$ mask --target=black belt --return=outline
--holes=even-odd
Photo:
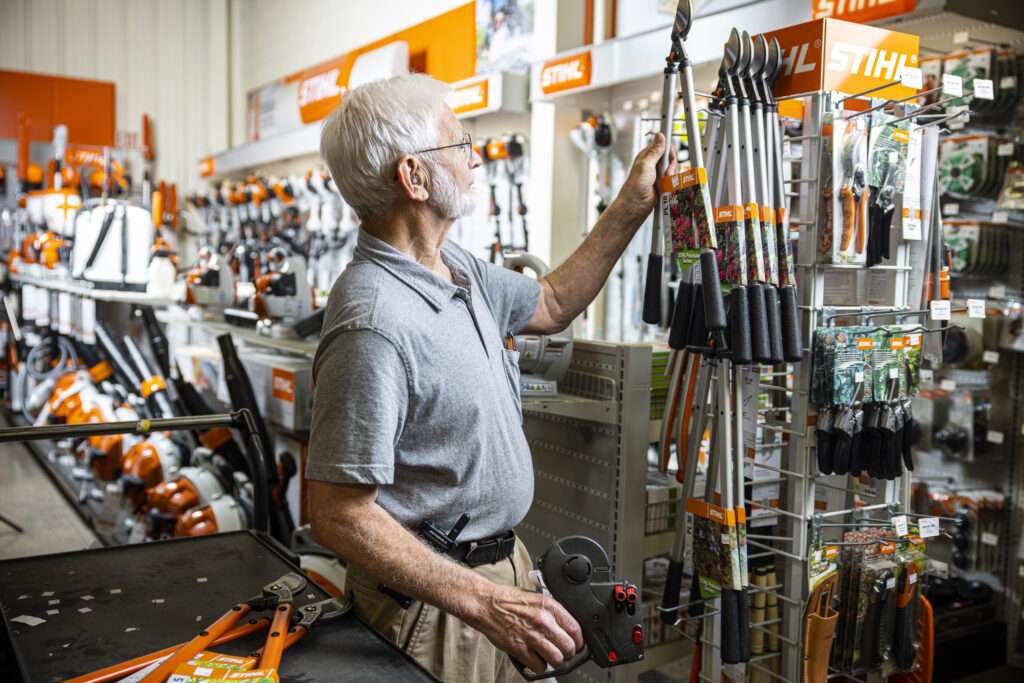
[[[476,541],[469,541],[457,544],[448,553],[449,557],[455,561],[462,563],[472,568],[496,563],[511,556],[515,548],[516,536],[513,530],[509,530],[495,536]]]

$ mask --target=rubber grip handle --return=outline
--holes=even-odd
[[[691,285],[684,280],[680,280],[676,294],[669,336],[669,346],[676,351],[685,348],[692,315],[693,289]]]
[[[737,591],[738,595],[737,601],[739,621],[738,629],[740,641],[740,655],[743,662],[747,662],[752,658],[751,613],[750,596],[745,590]]]
[[[714,251],[707,250],[700,253],[701,277],[706,326],[709,332],[714,332],[726,329],[728,323],[725,310],[718,270],[717,258]]]
[[[739,597],[742,591],[730,590],[722,590],[721,595],[721,661],[726,664],[737,664],[743,661],[741,649]]]
[[[746,365],[752,362],[751,338],[747,294],[747,289],[740,287],[735,287],[730,294],[730,323],[729,330],[730,334],[729,343],[732,362],[737,365]]]
[[[671,560],[667,572],[664,591],[662,601],[662,606],[664,610],[670,610],[680,604],[680,595],[683,573],[683,561]],[[681,616],[677,611],[663,611],[661,614],[661,622],[667,626],[670,626],[674,624],[677,618]]]
[[[758,283],[747,286],[747,293],[749,310],[751,346],[753,360],[759,363],[768,363],[771,357],[768,333],[768,321],[765,306],[764,287]]]
[[[661,325],[661,295],[663,262],[662,255],[650,254],[648,258],[642,317],[645,323],[656,325]]]
[[[770,361],[773,365],[782,363],[784,359],[778,290],[773,286],[765,286],[764,291],[768,328],[770,355]]]
[[[708,331],[706,323],[703,289],[703,285],[698,283],[692,286],[694,292],[692,300],[692,308],[690,316],[690,322],[688,330],[688,334],[686,342],[688,346],[706,346],[708,337]]]
[[[802,361],[803,353],[800,331],[800,322],[796,288],[791,285],[780,287],[779,293],[781,308],[781,316],[783,351],[784,361],[792,363]]]

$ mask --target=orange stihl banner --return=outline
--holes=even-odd
[[[848,94],[855,94],[899,80],[903,67],[919,67],[919,36],[833,19],[820,19],[765,34],[768,39],[777,38],[783,50],[783,69],[773,89],[777,97],[810,93],[820,90],[830,90]],[[915,91],[898,83],[872,93],[872,97],[898,98],[911,96]]]
[[[479,80],[470,82],[452,90],[446,99],[448,104],[456,115],[482,110],[489,106],[488,78],[483,78]]]
[[[545,94],[550,94],[567,90],[588,86],[591,82],[592,67],[591,62],[591,53],[587,51],[582,53],[549,61],[542,68],[540,76],[541,91]]]
[[[916,7],[916,0],[811,0],[812,15],[813,19],[835,18],[853,22],[860,22],[865,23],[912,12]]]

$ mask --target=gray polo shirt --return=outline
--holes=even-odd
[[[455,280],[449,283],[371,234],[360,230],[354,258],[331,290],[313,371],[315,386],[309,454],[304,475],[311,479],[340,483],[379,485],[378,503],[403,524],[415,531],[423,521],[431,521],[447,531],[464,512],[472,518],[459,540],[477,540],[516,526],[527,513],[533,498],[532,460],[523,430],[519,388],[518,353],[506,348],[506,337],[519,331],[533,316],[541,292],[536,280],[482,261],[449,240],[444,243],[441,253]]]

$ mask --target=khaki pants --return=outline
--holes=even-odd
[[[376,589],[381,581],[351,568],[346,577],[347,590],[354,592],[354,611],[359,618],[412,657],[435,676],[446,683],[522,683],[523,679],[513,665],[507,654],[496,649],[486,637],[451,615],[435,607],[416,601],[406,610],[402,610],[394,600]],[[513,555],[497,563],[478,567],[472,570],[496,583],[533,590],[527,575],[532,568],[528,552],[522,541],[517,538]]]

